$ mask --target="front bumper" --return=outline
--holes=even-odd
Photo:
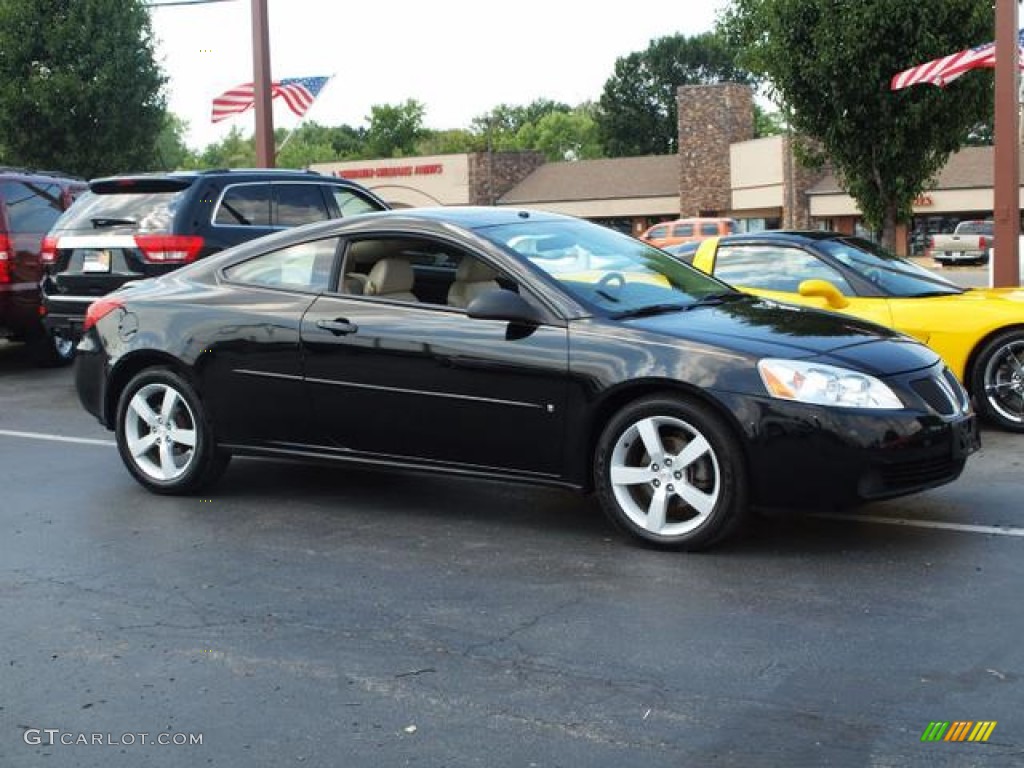
[[[845,508],[865,502],[903,496],[946,484],[959,478],[968,457],[981,446],[975,414],[965,412],[947,416],[926,411],[869,412],[813,406],[765,398],[743,398],[733,403],[734,413],[743,413],[747,432],[752,505],[766,507],[815,508]]]

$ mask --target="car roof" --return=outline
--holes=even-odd
[[[475,206],[440,206],[426,208],[404,209],[382,212],[378,215],[404,215],[425,219],[450,221],[470,229],[526,221],[575,221],[573,217],[526,208]]]
[[[722,244],[754,241],[763,242],[777,241],[790,243],[797,242],[809,244],[829,240],[837,240],[854,236],[828,230],[763,230],[758,232],[746,233],[739,233],[721,236],[718,241]]]
[[[441,222],[470,230],[528,221],[538,222],[577,221],[574,217],[531,209],[515,207],[462,206],[437,206],[439,207],[404,208],[360,214],[358,218],[364,221],[384,219],[395,219],[405,221],[418,221],[434,224]]]
[[[278,177],[284,179],[311,179],[336,181],[340,183],[352,183],[343,178],[325,175],[316,171],[299,169],[259,168],[219,168],[215,169],[163,171],[153,172],[135,172],[95,178],[89,183],[107,183],[120,181],[164,179],[192,180],[224,176],[241,178],[250,177],[257,177],[262,179]]]
[[[72,174],[60,171],[8,166],[0,166],[0,174],[6,177],[29,178],[35,179],[44,178],[66,181],[79,182],[84,185],[85,180]]]

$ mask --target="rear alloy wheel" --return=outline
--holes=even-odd
[[[979,351],[971,375],[970,387],[977,409],[984,418],[1003,429],[1016,432],[1024,432],[1024,329],[1014,329],[994,337]]]
[[[216,481],[227,466],[231,456],[216,446],[200,400],[191,386],[183,377],[165,368],[147,369],[134,377],[121,395],[117,413],[116,436],[120,454],[129,471],[143,485],[152,491],[164,494],[183,494],[200,490]]]
[[[598,496],[605,512],[617,526],[648,543],[667,548],[695,550],[711,546],[735,530],[745,513],[747,500],[747,481],[742,451],[730,430],[715,416],[693,402],[660,397],[641,400],[626,407],[611,420],[600,437],[596,451],[595,480]]]

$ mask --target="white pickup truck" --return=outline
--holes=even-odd
[[[981,264],[988,260],[990,250],[993,246],[994,222],[990,220],[967,220],[958,224],[952,234],[938,234],[931,236],[928,245],[928,253],[939,263],[976,262]]]

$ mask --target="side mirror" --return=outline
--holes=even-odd
[[[843,309],[849,305],[849,301],[835,285],[829,281],[818,279],[810,279],[799,283],[798,292],[801,296],[808,297],[816,297],[824,299],[830,308],[835,309]]]
[[[503,289],[492,289],[482,293],[472,300],[467,307],[467,314],[470,318],[494,320],[500,320],[525,325],[539,325],[542,320],[540,313],[528,302],[516,292]]]

